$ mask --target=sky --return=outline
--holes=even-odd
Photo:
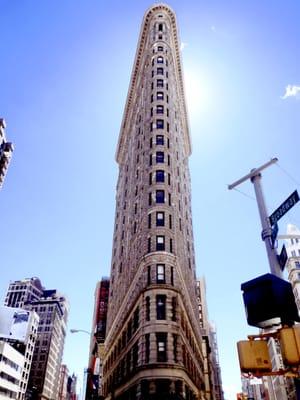
[[[1,224],[0,240],[1,262],[0,297],[3,302],[9,282],[27,277],[38,276],[46,288],[56,288],[68,297],[70,304],[69,327],[90,331],[96,281],[109,274],[114,220],[116,184],[118,169],[114,157],[140,28],[144,12],[152,3],[147,1],[53,0],[0,0],[1,13],[0,36],[1,67],[0,115],[6,119],[6,138],[14,143],[15,149],[5,182],[0,194]],[[216,325],[223,385],[227,400],[235,399],[235,395],[241,388],[236,343],[257,330],[247,325],[240,287],[242,283],[269,271],[252,183],[248,181],[237,188],[242,192],[226,189],[228,185],[276,156],[280,161],[263,172],[262,182],[267,206],[270,214],[296,189],[300,190],[299,150],[300,146],[300,4],[298,0],[268,0],[262,1],[214,0],[173,0],[168,3],[176,12],[180,35],[193,152],[190,158],[192,185],[192,203],[197,271],[197,276],[205,276],[209,317]],[[83,369],[87,366],[89,336],[85,333],[67,334],[64,358],[71,372],[77,373],[82,383]],[[287,222],[300,226],[300,202],[279,222],[279,233],[285,233]]]

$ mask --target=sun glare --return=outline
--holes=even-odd
[[[186,97],[189,115],[191,119],[197,119],[202,114],[208,112],[211,105],[212,97],[212,92],[207,81],[201,71],[197,71],[187,67],[184,78],[185,80]]]

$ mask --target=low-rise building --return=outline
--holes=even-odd
[[[7,342],[0,340],[0,400],[9,399],[18,399],[20,392],[20,386],[22,370],[24,363],[24,356],[11,345]]]
[[[29,377],[35,344],[37,338],[37,334],[39,319],[38,315],[35,312],[15,307],[0,307],[0,339],[7,342],[24,357],[24,363],[20,380],[20,387],[18,399],[23,400],[27,389]]]

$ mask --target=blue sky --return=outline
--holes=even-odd
[[[69,327],[90,330],[93,306],[93,295],[96,281],[109,273],[112,243],[117,169],[114,156],[143,13],[152,4],[143,0],[126,2],[86,0],[42,0],[0,0],[1,9],[0,40],[1,59],[0,78],[1,82],[0,113],[7,121],[7,138],[15,143],[15,151],[0,198],[2,227],[0,235],[1,269],[0,296],[4,297],[9,281],[38,275],[46,288],[56,288],[67,295],[71,306]],[[248,181],[238,188],[248,195],[228,190],[226,186],[276,155],[279,159],[279,167],[274,165],[263,173],[263,184],[267,203],[270,213],[293,191],[300,186],[299,150],[300,146],[300,24],[300,3],[296,0],[236,1],[220,1],[175,0],[168,3],[177,13],[181,41],[193,151],[190,161],[192,184],[194,233],[198,276],[205,275],[210,318],[217,326],[220,358],[224,388],[228,400],[234,399],[234,394],[241,389],[236,349],[236,342],[255,330],[247,326],[239,284],[268,271],[267,257],[260,236],[260,224],[252,184]],[[81,375],[87,361],[89,337],[85,334],[67,335],[64,358],[70,369]],[[300,225],[300,205],[293,208],[280,222],[280,233],[284,233],[288,222]]]

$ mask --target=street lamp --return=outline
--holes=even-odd
[[[92,334],[88,331],[80,329],[70,329],[70,333],[75,333],[82,332],[87,334],[90,335]]]

